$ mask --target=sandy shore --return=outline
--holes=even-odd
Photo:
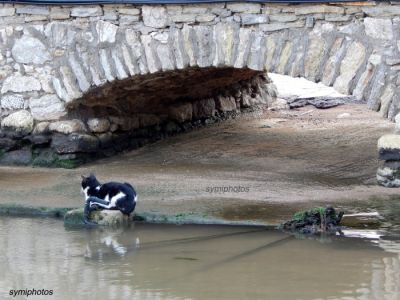
[[[78,207],[83,205],[83,199],[80,193],[80,174],[96,173],[100,181],[114,180],[131,182],[137,189],[139,194],[138,211],[173,214],[195,214],[230,220],[255,220],[271,223],[279,222],[297,209],[324,204],[339,206],[368,208],[371,199],[384,199],[397,195],[397,190],[384,188],[376,185],[375,174],[378,165],[376,143],[380,136],[393,130],[394,124],[382,118],[362,105],[344,105],[326,110],[319,110],[309,106],[295,110],[276,112],[267,111],[259,112],[171,138],[113,158],[98,161],[74,170],[4,167],[0,167],[0,203],[15,203],[25,205],[57,207]]]

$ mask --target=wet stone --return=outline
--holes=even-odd
[[[386,187],[400,187],[400,161],[387,161],[379,168],[378,168],[376,177],[377,179],[378,184],[379,184]]]
[[[17,150],[4,153],[0,160],[0,163],[6,165],[27,165],[31,163],[32,159],[32,153],[30,149],[19,149],[21,150]]]
[[[90,216],[91,221],[103,226],[109,226],[116,227],[130,224],[132,222],[132,218],[124,215],[118,210],[100,210],[96,211],[93,211]],[[67,225],[85,225],[84,221],[83,212],[83,207],[78,209],[70,210],[65,214],[64,219],[64,223]]]
[[[73,133],[75,134],[67,135],[59,134],[55,134],[52,139],[51,148],[55,150],[58,154],[74,153],[85,152],[96,152],[99,148],[99,140],[95,137],[90,135]]]

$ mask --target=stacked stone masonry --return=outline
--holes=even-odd
[[[1,122],[0,145],[1,163],[15,162],[44,164],[71,160],[100,152],[104,155],[110,155],[125,148],[131,148],[166,135],[220,119],[256,104],[267,104],[274,99],[274,89],[264,72],[268,71],[295,76],[303,76],[315,82],[322,82],[366,102],[370,108],[380,112],[382,116],[393,119],[400,109],[400,6],[389,2],[368,2],[362,4],[298,4],[221,3],[194,5],[165,5],[39,6],[0,4],[0,96]]]

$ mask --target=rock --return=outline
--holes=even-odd
[[[400,161],[388,161],[383,164],[383,166],[378,168],[376,177],[377,179],[378,184],[383,186],[392,188],[393,187],[400,187]]]
[[[90,216],[90,220],[99,224],[103,226],[120,226],[130,224],[132,221],[132,216],[131,218],[124,215],[118,210],[99,210],[97,211],[93,211]],[[67,212],[64,217],[64,225],[84,225],[83,216],[83,207],[78,209],[74,209]]]
[[[79,120],[76,119],[72,120],[58,121],[50,124],[49,126],[49,130],[53,132],[63,133],[64,134],[68,134],[76,132],[86,132],[86,128],[83,122]]]
[[[305,67],[305,77],[311,81],[315,81],[315,78],[317,74],[319,68],[320,62],[324,52],[325,44],[324,40],[319,38],[312,38],[308,47],[306,54],[304,63]]]
[[[267,31],[268,32],[273,31],[277,31],[285,29],[294,28],[300,28],[305,26],[305,21],[301,20],[296,22],[282,23],[278,23],[262,24],[258,27],[263,31]]]
[[[379,159],[384,160],[400,160],[400,135],[392,134],[388,134],[383,136],[378,140],[378,145]]]
[[[8,6],[4,7],[0,7],[0,17],[4,17],[13,16],[15,13],[15,8],[13,7]]]
[[[52,149],[46,148],[44,149],[40,149],[40,151],[37,155],[36,153],[34,160],[33,158],[32,164],[33,166],[48,167],[54,166],[58,158],[57,156]]]
[[[292,14],[279,13],[281,14],[274,15],[270,15],[268,16],[271,22],[282,22],[280,23],[291,22],[295,21],[299,18],[296,15]]]
[[[34,98],[30,99],[29,104],[33,118],[40,121],[49,120],[57,120],[61,117],[66,115],[67,111],[66,111],[64,103],[55,95],[46,95],[39,98]]]
[[[210,98],[208,99],[204,99],[193,103],[193,118],[196,119],[207,118],[211,117],[215,115],[215,104],[214,99]]]
[[[5,95],[1,97],[0,103],[0,107],[3,109],[10,110],[14,110],[23,109],[25,103],[24,98],[22,95],[16,94],[8,94],[10,95]]]
[[[340,119],[346,119],[351,117],[351,114],[349,113],[344,113],[337,115],[337,117],[335,118]]]
[[[317,108],[321,109],[325,109],[333,107],[344,104],[346,100],[349,102],[354,98],[352,96],[346,97],[326,97],[321,96],[321,97],[298,98],[292,98],[287,100],[288,103],[291,109],[303,107],[307,105],[312,105]]]
[[[55,7],[51,7],[50,10],[50,18],[53,20],[62,20],[69,19],[70,17],[70,9],[68,8]]]
[[[98,21],[96,25],[96,29],[99,39],[100,42],[105,42],[114,43],[118,27],[118,26],[115,25],[109,22],[101,21],[102,20]]]
[[[244,25],[250,25],[266,23],[268,22],[268,17],[267,15],[255,14],[242,14],[241,17],[241,23]]]
[[[344,226],[355,228],[377,228],[381,225],[381,221],[382,217],[376,212],[371,212],[369,213],[362,213],[348,214],[344,214],[340,223],[343,227]]]
[[[49,15],[49,8],[45,6],[33,5],[25,5],[17,7],[17,11],[16,9],[17,14],[23,14],[42,15]]]
[[[47,61],[51,60],[51,56],[46,47],[39,39],[30,36],[24,35],[21,38],[16,40],[13,47],[11,51],[14,58],[17,62],[27,64],[42,64]]]
[[[400,113],[399,113],[395,116],[394,121],[395,119],[395,131],[396,133],[400,133]]]
[[[180,123],[192,120],[193,109],[192,104],[193,103],[183,103],[185,104],[174,105],[169,107],[168,111],[168,115],[170,119],[174,120]]]
[[[29,112],[25,110],[21,110],[13,113],[8,116],[2,120],[1,125],[4,129],[15,131],[24,134],[28,134],[33,130],[34,120],[32,116]]]
[[[101,16],[103,13],[102,8],[99,6],[74,6],[76,7],[72,7],[71,14],[72,17],[86,17]]]
[[[6,138],[0,138],[0,150],[7,151],[12,150],[17,144],[18,143],[14,140],[10,138],[4,137]]]
[[[230,111],[236,111],[237,107],[236,106],[236,102],[234,97],[230,96],[225,97],[223,96],[218,96],[215,101],[215,105],[218,110],[223,112]]]
[[[48,133],[49,131],[49,126],[50,122],[41,122],[37,124],[36,125],[33,131],[33,134],[41,134]]]
[[[352,80],[355,76],[359,68],[365,59],[366,51],[365,47],[360,43],[354,42],[350,45],[346,54],[341,63],[340,68],[340,74],[337,78],[334,84],[334,88],[341,93],[345,94],[349,94],[350,90],[350,85]]]
[[[320,5],[299,5],[299,6],[295,8],[295,13],[296,15],[317,14],[344,14],[345,10],[343,7],[336,6]]]
[[[333,207],[329,206],[325,208],[319,207],[306,211],[302,211],[298,212],[293,215],[292,219],[280,225],[279,228],[287,231],[294,232],[298,232],[302,234],[318,234],[322,233],[335,234],[340,231],[341,220],[344,212],[337,212]]]
[[[97,135],[98,138],[100,142],[100,147],[103,148],[108,148],[113,146],[113,134],[110,132],[105,132],[107,133],[102,133]]]
[[[255,13],[260,13],[261,7],[262,6],[258,3],[227,3],[227,9],[231,10],[233,12]]]
[[[104,118],[92,118],[87,121],[88,126],[90,131],[96,133],[101,133],[106,132],[109,130],[110,126],[110,122],[108,119]]]
[[[157,125],[160,123],[160,119],[157,115],[151,114],[141,114],[139,117],[140,128],[141,127],[145,127],[150,126]]]
[[[24,76],[20,74],[15,74],[5,79],[2,86],[1,91],[2,94],[9,92],[9,91],[18,93],[23,92],[38,91],[41,89],[41,85],[39,81],[35,78],[31,76]]]
[[[84,134],[74,133],[70,135],[55,134],[52,139],[51,148],[55,150],[58,154],[76,153],[83,152],[96,152],[99,148],[99,140],[95,137],[90,135]]]
[[[31,163],[32,159],[32,153],[30,149],[20,149],[22,150],[17,150],[4,153],[0,160],[1,165],[2,164],[9,165],[27,165]]]
[[[366,18],[365,18],[364,20],[365,30],[366,34],[371,37],[373,38],[387,40],[392,40],[393,38],[393,25],[391,20],[389,19]]]
[[[286,110],[290,108],[288,102],[284,99],[280,98],[276,98],[274,102],[273,100],[268,107],[269,110],[277,111],[278,110]]]
[[[31,144],[36,145],[44,145],[49,144],[49,143],[51,139],[52,138],[48,135],[40,134],[33,134],[24,138],[24,140],[26,140],[30,141]]]
[[[152,6],[144,5],[142,8],[142,14],[144,25],[155,28],[164,28],[169,24],[168,15],[165,7],[159,6]]]
[[[128,7],[120,7],[122,8],[118,8],[118,12],[121,14],[134,15],[139,15],[140,13],[140,9],[136,8]]]

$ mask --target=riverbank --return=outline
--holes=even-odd
[[[139,195],[137,213],[150,215],[159,220],[209,220],[228,223],[236,222],[275,225],[289,218],[296,211],[329,204],[349,212],[384,210],[397,204],[397,190],[380,187],[376,184],[375,174],[378,164],[376,148],[376,141],[381,135],[393,131],[394,124],[381,118],[378,114],[370,111],[363,105],[349,104],[325,110],[318,109],[309,106],[289,111],[259,111],[242,117],[173,137],[115,157],[98,161],[73,170],[18,167],[0,167],[1,206],[43,207],[47,209],[74,208],[83,206],[83,198],[80,194],[80,175],[94,172],[101,181],[113,180],[131,182],[136,188]]]

